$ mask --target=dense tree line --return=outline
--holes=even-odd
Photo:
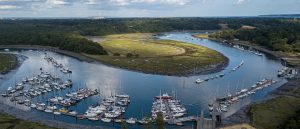
[[[181,19],[145,19],[141,18],[131,19],[119,19],[102,19],[98,20],[88,19],[27,19],[20,20],[22,19],[13,20],[9,19],[0,21],[0,45],[40,45],[58,47],[61,49],[66,50],[77,52],[82,52],[92,54],[106,54],[102,47],[97,43],[91,42],[80,36],[83,35],[103,35],[123,33],[148,32],[158,32],[178,30],[219,29],[218,28],[217,20],[205,19],[193,19],[187,18]]]
[[[297,111],[295,116],[291,117],[282,124],[279,126],[279,128],[284,129],[299,129],[300,127],[300,110]]]
[[[99,44],[88,40],[84,38],[79,38],[81,37],[67,35],[59,33],[37,33],[29,32],[25,33],[15,32],[8,32],[4,33],[0,33],[0,45],[37,45],[48,46],[57,47],[63,50],[67,50],[80,53],[97,54],[107,54]]]
[[[282,20],[279,20],[275,21],[270,23],[270,24],[255,26],[257,28],[253,29],[249,29],[241,28],[234,30],[225,30],[211,35],[211,37],[215,38],[228,39],[226,40],[238,39],[244,41],[249,41],[249,42],[258,44],[266,47],[272,50],[279,51],[296,52],[300,52],[300,22],[294,21]]]
[[[221,28],[218,24],[227,24],[231,28],[239,28],[243,25],[250,25],[263,28],[261,32],[256,35],[265,34],[265,28],[271,28],[267,26],[282,24],[283,23],[279,20],[271,18],[111,18],[109,19],[97,19],[99,20],[91,19],[34,19],[0,20],[0,44],[10,44],[12,45],[17,44],[42,45],[58,47],[65,50],[95,54],[106,54],[106,53],[99,44],[87,40],[80,36],[96,35],[100,36],[103,35],[125,33],[150,32],[184,31],[182,30],[216,30]],[[252,34],[252,32],[242,31],[242,29],[239,33],[235,32],[235,36],[229,38],[238,37],[242,39],[248,39],[243,35],[248,33]],[[288,41],[291,42],[292,38],[288,38]],[[291,32],[288,29],[286,33]],[[267,37],[263,40],[269,40]],[[277,29],[285,29],[285,27]],[[257,38],[261,37],[255,36]]]

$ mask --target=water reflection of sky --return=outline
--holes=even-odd
[[[72,75],[65,75],[41,58],[44,58],[44,52],[26,51],[14,52],[24,55],[28,57],[16,72],[7,80],[2,83],[0,89],[2,91],[13,85],[27,76],[38,75],[40,66],[41,68],[66,79],[72,79],[74,83],[73,88],[59,93],[59,95],[63,95],[67,92],[77,90],[75,89],[86,87],[100,90],[100,96],[95,96],[86,100],[71,108],[83,113],[89,106],[97,104],[101,98],[117,93],[125,93],[131,95],[131,103],[128,108],[125,115],[127,117],[141,117],[142,111],[144,115],[150,115],[153,98],[161,92],[159,91],[172,93],[172,90],[176,91],[178,97],[187,108],[189,115],[198,115],[202,109],[208,114],[207,104],[212,102],[215,98],[225,96],[230,93],[232,94],[235,92],[244,88],[248,88],[253,84],[264,77],[273,78],[279,80],[276,75],[279,68],[282,67],[279,61],[270,59],[266,56],[261,57],[248,52],[242,51],[207,40],[200,40],[193,38],[188,34],[182,33],[174,33],[168,37],[166,36],[162,38],[189,42],[202,45],[216,50],[222,53],[229,58],[230,61],[228,67],[224,70],[220,72],[207,75],[200,75],[188,77],[179,77],[155,75],[141,73],[109,67],[98,63],[90,63],[82,62],[66,56],[54,53],[48,52],[48,55],[55,57],[55,59],[73,70]],[[267,93],[276,88],[279,84],[276,86],[267,88],[233,106],[229,113],[232,113],[238,109],[243,105],[253,101],[261,100]],[[206,82],[200,85],[194,83],[197,78],[202,78],[202,79],[222,73],[226,73],[241,62],[243,59],[246,63],[240,69],[221,78]],[[98,122],[94,123],[86,120],[76,122],[83,124],[101,125],[103,124]],[[58,94],[49,94],[44,96],[44,98],[38,98],[37,101],[46,100],[45,97],[51,97]],[[64,121],[71,122],[75,120],[67,117],[62,117]],[[42,117],[53,119],[52,117],[44,113],[40,113]]]

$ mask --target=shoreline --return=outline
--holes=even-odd
[[[149,74],[159,75],[185,77],[198,75],[209,74],[219,72],[221,71],[228,66],[229,62],[229,59],[221,53],[220,54],[226,59],[222,62],[217,64],[212,65],[214,66],[209,66],[205,68],[201,69],[197,71],[189,71],[183,72],[179,74],[173,74],[158,72],[153,72],[138,70],[130,69],[125,67],[121,67],[117,66],[102,62],[94,58],[86,56],[86,55],[69,51],[58,49],[60,48],[46,46],[32,45],[0,45],[0,49],[15,49],[32,50],[49,51],[58,53],[64,55],[72,57],[81,61],[84,61],[89,63],[96,62],[105,65],[109,67],[121,69],[129,71],[142,73]]]
[[[37,114],[28,110],[22,109],[12,106],[5,102],[5,97],[4,99],[1,95],[0,97],[0,114],[6,114],[20,120],[27,122],[34,122],[42,125],[51,127],[55,128],[70,129],[78,128],[85,129],[112,129],[112,128],[104,126],[95,126],[80,124],[64,122],[62,122],[58,120],[53,120],[45,119]],[[16,62],[15,63],[14,68],[7,70],[5,74],[1,74],[0,83],[1,84],[3,79],[6,79],[6,77],[10,77],[10,74],[14,73],[16,69],[20,68],[19,67],[27,57],[26,57],[22,55],[8,53],[4,53],[12,56],[13,56]]]
[[[13,70],[20,66],[21,63],[18,61],[18,59],[17,55],[8,53],[0,53],[7,56],[9,56],[9,57],[11,61],[12,62],[13,62],[12,66],[0,72],[0,74],[4,75],[11,71],[12,70]]]
[[[37,122],[44,125],[59,128],[82,128],[86,129],[95,128],[104,128],[106,127],[98,126],[92,126],[80,124],[74,124],[65,122],[61,122],[56,120],[38,119],[40,118],[35,114],[28,116],[28,112],[12,107],[0,101],[1,106],[0,107],[0,111],[4,111],[4,112],[17,118],[20,119],[32,122]],[[261,102],[257,102],[255,103],[251,103],[245,106],[240,109],[235,113],[229,117],[224,120],[224,121],[228,122],[226,123],[221,125],[220,127],[237,124],[240,123],[249,123],[251,122],[248,116],[247,117],[247,112],[252,104],[260,103]],[[22,49],[26,49],[31,50],[29,49],[40,50],[48,50],[62,54],[66,55],[73,54],[73,52],[63,51],[65,50],[60,50],[56,48],[40,46],[28,46],[24,45],[20,46],[1,46],[0,44],[0,48]],[[77,53],[74,55],[69,56],[71,57],[75,58],[81,61],[87,61],[95,62],[94,61],[104,64],[101,62],[96,60]],[[224,67],[228,65],[229,60],[226,56],[227,61],[220,63],[223,65],[218,65],[219,69],[219,70]],[[283,87],[286,87],[284,86],[292,80],[288,80],[288,82],[282,85],[274,91],[274,92],[278,90]],[[273,92],[270,92],[266,100],[270,99],[272,97],[269,97]],[[211,70],[215,72],[218,69],[213,69]],[[77,55],[81,56],[78,58]],[[90,60],[86,60],[84,59],[88,59]],[[204,74],[206,73],[201,73]],[[300,77],[299,73],[298,74]]]
[[[252,105],[263,103],[268,100],[282,96],[291,96],[300,98],[300,95],[289,93],[288,91],[298,87],[299,89],[300,85],[300,73],[298,72],[298,73],[294,78],[286,80],[288,81],[276,89],[275,90],[270,92],[265,99],[258,102],[252,102],[246,105],[241,108],[236,112],[230,116],[222,120],[221,124],[217,126],[219,127],[217,128],[230,126],[234,125],[247,123],[253,126],[251,122],[252,122],[250,117],[248,114]],[[287,55],[284,53],[273,51],[266,48],[262,46],[243,41],[235,41],[231,40],[229,41],[221,39],[208,38],[208,40],[214,41],[220,43],[230,44],[246,46],[247,47],[251,47],[259,51],[272,56],[281,61],[286,63],[289,60],[286,60]],[[290,66],[295,68],[297,69],[295,70],[300,71],[300,66]]]
[[[278,51],[274,51],[270,50],[267,48],[263,46],[256,44],[251,43],[246,41],[242,41],[226,40],[222,39],[208,38],[208,40],[214,41],[219,43],[230,44],[239,45],[253,48],[268,55],[270,55],[278,59],[284,64],[290,67],[299,68],[300,68],[300,65],[292,65],[293,61],[298,60],[300,61],[299,57],[294,57],[290,55],[287,55],[290,53],[286,53]]]
[[[86,129],[93,128],[104,128],[106,127],[98,126],[92,126],[80,124],[75,124],[64,122],[62,122],[55,120],[39,119],[39,117],[34,115],[36,115],[37,114],[33,114],[29,116],[28,115],[29,112],[23,111],[19,109],[15,108],[3,103],[4,102],[0,101],[1,106],[0,107],[0,111],[3,111],[10,115],[11,115],[19,119],[26,120],[32,122],[37,122],[41,124],[53,127],[62,128],[82,128]],[[30,50],[30,49],[41,50],[48,50],[62,54],[67,55],[71,54],[74,52],[63,51],[65,50],[60,50],[56,48],[40,46],[27,46],[21,45],[23,46],[0,46],[0,48],[4,48],[21,49],[25,49],[23,48]],[[251,122],[246,119],[248,118],[243,118],[243,116],[247,116],[247,112],[246,112],[253,103],[250,103],[250,104],[244,107],[243,107],[239,110],[233,115],[227,118],[233,123],[227,124],[224,125],[230,125],[237,124],[237,123],[240,118],[243,122]],[[86,59],[90,58],[85,56],[77,53],[75,53],[75,55],[69,56],[75,58],[81,61],[87,61],[84,59]],[[218,65],[219,69],[220,69],[227,66],[229,62],[229,60],[226,56],[227,61],[220,63],[223,65]],[[80,55],[81,56],[85,58],[80,58],[78,59],[76,55]],[[89,59],[93,61],[100,62],[102,65],[103,63],[101,62],[93,59]],[[230,117],[235,117],[235,121],[231,120]],[[278,89],[284,86],[285,84],[281,86]],[[212,69],[212,71],[213,71],[217,69]]]
[[[29,109],[28,111],[20,109],[16,107],[14,107],[6,103],[5,102],[4,98],[0,96],[0,112],[7,114],[21,120],[28,122],[34,122],[47,126],[57,128],[72,129],[76,128],[89,129],[111,129],[111,127],[103,126],[96,126],[81,124],[62,122],[58,120],[52,119],[45,119],[41,117],[36,113],[32,112]],[[58,48],[39,46],[18,45],[4,45],[6,46],[0,45],[0,49],[16,49],[31,50],[35,50],[46,51],[44,50],[55,52],[75,58],[81,61],[92,62],[98,62],[102,64],[104,64],[101,62],[96,60],[77,53],[70,52],[63,50],[59,50]],[[201,73],[203,74],[220,71],[228,65],[229,61],[230,60],[226,57],[225,56],[225,61],[220,63],[215,67],[211,68],[204,73],[203,70]],[[17,64],[15,68],[16,70],[22,63],[21,57],[23,60],[26,58],[22,58],[22,55],[10,54],[13,55],[16,59]],[[3,75],[5,76],[9,76],[7,75],[13,72],[13,69],[12,69]],[[113,67],[115,66],[111,66],[109,67]],[[196,74],[192,74],[190,75],[194,75]],[[20,58],[20,60],[17,59]],[[0,82],[2,82],[1,79]]]
[[[16,49],[29,50],[33,50],[48,51],[55,52],[60,54],[65,55],[72,57],[81,61],[84,61],[90,63],[95,61],[94,59],[87,57],[79,53],[77,53],[69,51],[59,49],[59,48],[47,46],[31,45],[0,45],[0,49]]]
[[[139,70],[136,70],[130,69],[126,67],[121,67],[113,65],[108,64],[97,60],[91,57],[90,58],[95,60],[95,62],[108,66],[114,68],[126,70],[128,71],[141,73],[148,74],[156,75],[169,76],[184,77],[188,77],[192,76],[208,74],[215,73],[219,72],[223,70],[227,67],[229,63],[229,59],[225,56],[224,55],[225,59],[223,62],[216,64],[216,66],[215,67],[207,68],[202,68],[206,70],[202,70],[190,72],[187,72],[179,74],[170,74],[158,72],[151,72]],[[221,54],[223,55],[222,52]]]
[[[300,95],[290,93],[289,91],[294,89],[295,88],[300,88],[300,73],[299,73],[293,78],[288,80],[287,82],[280,86],[276,89],[268,93],[268,94],[265,99],[262,100],[257,102],[252,102],[246,105],[241,108],[236,112],[230,116],[222,120],[221,124],[217,127],[223,127],[230,126],[238,124],[242,124],[246,123],[251,125],[255,127],[251,122],[252,122],[250,117],[248,114],[251,108],[251,106],[258,104],[263,103],[271,99],[272,99],[284,96],[290,96],[300,98]],[[300,71],[300,69],[297,69],[297,71]]]
[[[69,129],[81,128],[82,129],[113,129],[108,127],[102,126],[92,126],[88,125],[71,123],[63,122],[57,120],[53,120],[45,119],[39,116],[36,113],[30,113],[30,109],[29,111],[25,111],[8,105],[6,104],[1,100],[0,103],[0,112],[3,112],[18,119],[29,122],[34,122],[38,123],[42,125],[56,128]],[[31,114],[29,115],[28,115],[29,113]],[[1,99],[3,99],[2,97]],[[57,117],[59,117],[58,115]]]
[[[266,48],[263,46],[261,46],[256,44],[252,44],[248,42],[244,41],[238,41],[230,40],[218,39],[212,38],[208,38],[208,39],[216,42],[229,44],[240,45],[248,47],[251,47],[257,50],[262,52],[273,56],[278,58],[282,58],[283,55],[275,51],[270,50]]]

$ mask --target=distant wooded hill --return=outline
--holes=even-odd
[[[0,20],[0,45],[41,45],[59,47],[60,49],[91,54],[106,54],[105,50],[97,43],[85,39],[81,36],[96,35],[98,36],[112,34],[145,32],[146,33],[150,33],[174,31],[193,30],[216,30],[221,29],[220,24],[225,24],[230,28],[235,30],[240,28],[244,25],[253,26],[260,29],[268,28],[271,26],[275,26],[279,25],[285,30],[285,26],[292,23],[283,23],[280,19],[268,18],[112,18],[110,19],[101,19],[97,20],[89,19],[34,19],[12,20]]]

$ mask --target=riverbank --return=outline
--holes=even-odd
[[[45,126],[43,126],[37,123],[25,121],[20,119],[18,119],[12,116],[7,114],[7,111],[3,111],[2,108],[6,106],[6,104],[3,104],[1,100],[0,109],[0,128],[3,129],[18,129],[26,127],[26,128],[37,129],[43,128],[44,129],[53,129]],[[9,72],[14,69],[15,69],[22,63],[21,58],[23,58],[18,56],[18,55],[7,53],[0,53],[0,73],[3,75],[7,74]],[[12,110],[15,107],[9,107],[11,108],[6,108]],[[2,78],[0,79],[0,83],[2,82],[1,80]],[[19,58],[21,59],[18,59]]]
[[[39,123],[25,121],[20,119],[18,119],[5,113],[0,113],[0,124],[1,122],[0,127],[2,129],[22,129],[26,128],[35,129],[55,129],[50,127],[49,127],[38,124]]]
[[[25,110],[19,109],[15,107],[10,106],[4,103],[2,102],[4,101],[0,101],[0,112],[3,112],[10,116],[12,116],[16,117],[11,119],[17,120],[21,120],[25,122],[30,122],[26,124],[29,125],[27,124],[34,125],[36,126],[32,129],[41,129],[39,128],[34,128],[37,127],[43,127],[51,129],[57,128],[62,129],[102,129],[112,129],[108,127],[97,126],[93,126],[77,124],[71,124],[66,122],[62,122],[57,120],[51,120],[43,118],[36,113],[32,112],[30,111],[32,110]],[[1,99],[3,99],[2,96]],[[30,115],[27,114],[31,113],[30,114]],[[0,121],[1,123],[1,118]]]
[[[25,127],[27,128],[34,129],[53,129],[57,128],[70,129],[80,128],[85,129],[110,129],[107,127],[93,126],[74,124],[72,124],[55,120],[50,120],[43,118],[36,113],[32,112],[31,111],[31,110],[24,109],[22,107],[16,107],[7,103],[7,102],[11,103],[0,95],[0,128],[3,129],[21,129]],[[26,58],[25,56],[12,54],[2,53],[0,53],[1,56],[4,55],[8,57],[9,62],[13,62],[14,67],[10,67],[10,69],[5,68],[5,74],[2,75],[6,78],[2,78],[2,76],[1,75],[0,84],[2,81],[1,79],[5,79],[11,76],[6,74],[12,70],[18,68],[23,62]],[[4,58],[1,58],[1,63]]]
[[[92,62],[97,61],[93,59],[85,56],[79,53],[77,53],[69,51],[59,49],[59,48],[47,46],[31,45],[0,45],[0,49],[11,49],[28,50],[33,50],[46,51],[50,51],[55,52],[60,54],[65,55],[72,57],[81,61]]]
[[[98,41],[109,54],[110,55],[92,55],[84,54],[87,56],[95,59],[107,65],[129,70],[152,74],[166,75],[173,76],[189,76],[197,74],[204,74],[216,72],[223,70],[227,66],[228,62],[228,58],[222,54],[214,50],[199,45],[171,40],[167,40],[155,39],[152,34],[144,33],[137,33],[133,34],[126,34],[110,35],[102,37],[86,37],[96,42]]]
[[[232,126],[233,125],[247,123],[255,127],[262,128],[262,126],[265,127],[270,126],[266,123],[278,123],[276,124],[272,124],[272,127],[278,126],[281,124],[277,124],[287,121],[288,118],[293,117],[297,111],[298,110],[300,110],[297,106],[296,103],[300,103],[300,75],[299,73],[293,78],[288,80],[288,82],[284,84],[275,90],[270,93],[269,94],[265,100],[247,105],[246,105],[232,115],[224,119],[221,124],[220,127]],[[268,113],[265,113],[269,111],[272,111]],[[299,108],[300,104],[298,104]],[[288,109],[288,111],[284,110]],[[259,115],[262,114],[263,112],[263,115]]]
[[[72,57],[81,61],[92,62],[97,62],[115,68],[126,69],[130,71],[139,72],[150,74],[155,74],[173,76],[191,76],[197,74],[206,74],[211,73],[218,72],[224,69],[228,65],[229,59],[220,53],[213,50],[209,52],[218,56],[213,59],[215,61],[208,61],[212,59],[209,57],[205,60],[202,60],[204,64],[196,62],[190,62],[186,60],[187,55],[182,54],[182,53],[175,57],[171,56],[165,56],[158,61],[156,57],[130,58],[129,59],[123,56],[116,56],[110,55],[110,57],[102,55],[90,55],[82,53],[77,53],[59,49],[54,47],[45,46],[31,45],[0,45],[0,49],[18,49],[33,50],[46,51],[50,51],[65,55]],[[201,47],[201,51],[204,49],[200,46],[191,44],[188,44],[187,48],[196,47]],[[144,67],[145,63],[146,64],[150,62],[156,63],[151,67]],[[168,62],[176,60],[175,64],[167,65],[162,65],[162,63],[171,64]],[[184,70],[177,70],[168,69],[173,67],[181,69],[186,69]],[[194,66],[187,70],[186,66]],[[128,63],[132,65],[122,65]],[[159,69],[164,66],[165,68]],[[167,70],[171,72],[163,71]],[[188,54],[193,54],[192,52]],[[192,55],[193,57],[196,55]],[[138,63],[139,61],[140,59],[140,63]],[[182,63],[189,63],[185,64]]]
[[[193,34],[192,36],[196,38],[207,39],[209,39],[209,35],[205,33],[202,33],[198,34]]]
[[[275,57],[279,59],[285,64],[288,66],[298,68],[300,68],[300,54],[298,53],[291,53],[276,51],[269,50],[269,49],[263,46],[256,44],[251,43],[246,41],[226,40],[222,39],[208,38],[210,40],[215,41],[220,43],[224,43],[234,45],[239,45],[253,48],[259,51]]]
[[[199,33],[201,34],[194,34],[193,37],[197,38],[206,39],[220,43],[228,44],[233,45],[240,45],[253,48],[264,53],[271,55],[278,58],[282,58],[284,57],[284,53],[280,52],[273,51],[268,49],[263,46],[262,46],[255,44],[245,41],[231,40],[218,39],[209,37],[209,34],[205,34]]]
[[[17,56],[13,54],[1,53],[0,54],[0,74],[5,74],[9,72],[10,70],[15,69],[18,65],[18,61]]]
[[[271,123],[275,121],[278,123],[281,122],[286,122],[285,120],[293,116],[299,109],[288,110],[290,111],[289,115],[285,114],[282,114],[282,111],[286,109],[291,109],[290,105],[292,105],[296,102],[300,101],[300,74],[298,73],[295,78],[289,79],[287,83],[284,84],[269,94],[265,100],[259,102],[253,103],[246,105],[240,109],[235,113],[227,118],[223,119],[219,127],[228,127],[232,126],[246,123],[258,128],[266,127],[268,125],[265,123]],[[233,45],[239,45],[253,48],[261,52],[265,53],[281,60],[283,64],[286,64],[287,66],[296,68],[299,72],[300,64],[300,56],[296,54],[286,53],[276,51],[272,51],[260,45],[254,44],[248,42],[240,41],[217,39],[207,38],[207,39],[221,43]],[[275,108],[276,112],[266,114],[262,116],[256,115],[269,110],[268,108]],[[281,117],[278,119],[274,120],[274,114]],[[281,126],[280,124],[273,124],[272,127]],[[278,104],[272,103],[273,101],[278,102]],[[201,36],[197,38],[204,38]],[[277,105],[282,105],[284,105],[280,107]],[[267,108],[261,108],[266,106]],[[196,37],[198,36],[193,36]]]

